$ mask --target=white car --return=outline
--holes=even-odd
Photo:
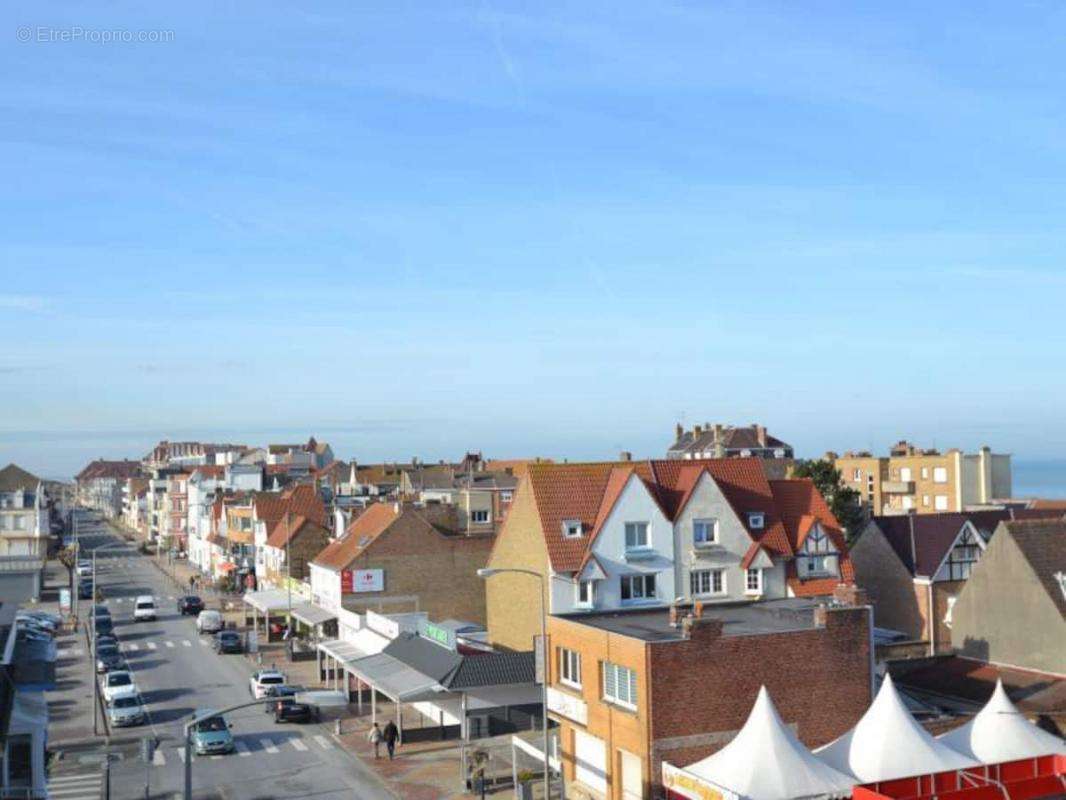
[[[269,669],[259,671],[253,674],[250,679],[250,692],[255,699],[264,699],[268,690],[271,687],[285,684],[286,678],[284,674],[277,670]]]
[[[103,681],[103,694],[105,702],[110,705],[118,698],[122,697],[137,696],[138,692],[132,673],[126,670],[116,670],[108,673]]]
[[[223,629],[223,619],[219,611],[211,609],[207,609],[200,612],[196,621],[196,625],[198,633],[217,633]]]
[[[114,698],[108,709],[108,721],[112,727],[127,727],[141,724],[146,719],[146,713],[142,700],[137,693],[118,696]]]
[[[76,568],[76,573],[78,577],[91,577],[93,570],[91,561],[78,561]]]
[[[133,615],[134,621],[151,620],[156,620],[156,611],[154,599],[150,594],[136,597]]]

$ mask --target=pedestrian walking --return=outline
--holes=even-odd
[[[375,759],[379,759],[380,755],[379,752],[380,744],[383,739],[383,734],[377,722],[374,722],[372,727],[368,733],[367,737],[369,742],[373,744]]]
[[[396,745],[399,738],[399,732],[394,722],[391,719],[387,724],[382,735],[386,745],[389,758],[391,760],[393,759]]]

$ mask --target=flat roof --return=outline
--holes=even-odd
[[[722,620],[722,636],[771,634],[815,629],[814,610],[823,603],[811,598],[789,598],[742,603],[704,604],[702,617]],[[671,627],[669,620],[669,606],[605,612],[579,613],[556,615],[566,620],[647,641],[683,641],[681,627]]]

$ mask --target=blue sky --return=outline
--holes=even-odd
[[[0,35],[0,165],[7,191],[0,193],[0,336],[0,458],[53,474],[72,473],[88,456],[140,454],[159,437],[252,440],[318,436],[359,459],[456,457],[467,447],[498,456],[613,457],[623,447],[644,456],[663,452],[675,421],[763,422],[805,454],[864,447],[882,450],[902,435],[942,447],[982,445],[1037,459],[1065,448],[1063,348],[1066,140],[1066,8],[1057,3],[510,3],[492,2],[351,3],[68,3],[11,7]],[[41,41],[78,31],[171,31],[159,42]]]

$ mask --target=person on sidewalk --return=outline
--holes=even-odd
[[[383,738],[386,744],[389,759],[393,760],[396,745],[399,737],[399,732],[394,722],[391,719],[387,724],[383,732]]]
[[[380,744],[383,739],[383,734],[377,722],[374,722],[372,727],[368,733],[367,737],[369,742],[373,745],[375,759],[379,759],[380,755],[379,752]]]

